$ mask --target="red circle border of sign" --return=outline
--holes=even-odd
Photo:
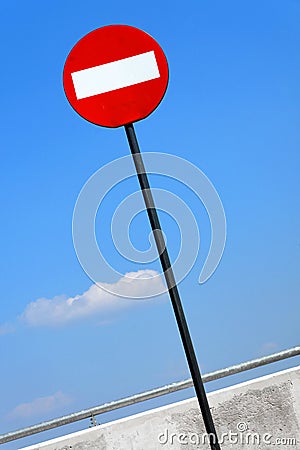
[[[167,59],[159,44],[147,33],[137,28],[127,25],[108,25],[92,31],[77,42],[70,52],[65,62],[63,74],[63,84],[66,97],[73,108],[81,117],[94,124],[111,128],[118,127],[141,120],[147,117],[158,107],[164,96],[168,85],[169,73]],[[159,78],[109,92],[77,100],[72,78],[70,73],[99,65],[108,63],[154,50],[160,74]]]

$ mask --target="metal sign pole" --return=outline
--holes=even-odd
[[[145,204],[159,255],[174,312],[182,341],[194,385],[199,404],[202,414],[207,434],[209,435],[210,446],[212,450],[221,450],[218,440],[215,428],[204,387],[192,342],[179,294],[161,228],[151,191],[146,171],[143,162],[133,124],[128,124],[124,126],[136,169]]]

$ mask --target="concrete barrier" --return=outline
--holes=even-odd
[[[277,450],[300,449],[300,365],[298,367],[286,370],[213,392],[208,395],[222,450],[232,449],[263,450]],[[197,400],[193,398],[155,409],[79,432],[21,449],[25,450],[90,450],[94,449],[109,450],[180,450],[195,449],[210,450],[209,442],[199,410]]]

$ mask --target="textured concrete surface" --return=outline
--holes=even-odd
[[[252,450],[277,450],[300,449],[300,366],[213,392],[209,394],[209,401],[220,441],[222,450],[232,449],[237,450],[243,449]],[[209,450],[208,439],[198,407],[197,400],[193,398],[167,406],[149,411],[46,442],[28,447],[25,450],[90,450],[94,449],[109,450],[177,450],[196,449]]]

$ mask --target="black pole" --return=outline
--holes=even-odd
[[[126,124],[125,129],[131,152],[133,156],[134,162],[152,230],[155,238],[156,244],[173,308],[186,356],[193,381],[196,393],[207,433],[209,437],[210,445],[212,450],[221,450],[218,440],[215,428],[204,387],[192,342],[179,294],[161,228],[151,191],[147,175],[140,151],[133,124]]]

